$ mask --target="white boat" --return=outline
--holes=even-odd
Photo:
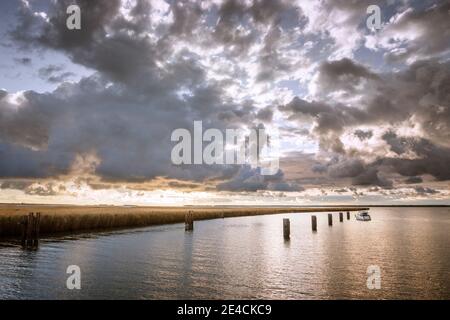
[[[363,221],[371,221],[371,217],[368,213],[367,211],[362,211],[364,212],[359,212],[356,214],[355,215],[356,220]]]

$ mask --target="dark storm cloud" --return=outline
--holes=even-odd
[[[150,26],[142,23],[142,17],[147,15],[146,11],[141,11],[137,9],[144,5],[139,0],[131,13],[135,19],[131,22],[125,21],[123,16],[119,14],[120,0],[104,0],[96,1],[80,0],[76,1],[65,0],[55,2],[49,10],[50,17],[48,22],[35,16],[32,9],[22,4],[19,13],[19,22],[15,29],[10,32],[12,39],[26,47],[48,48],[61,51],[68,55],[74,62],[105,73],[115,79],[132,81],[135,75],[153,68],[156,50],[145,37],[140,33]],[[72,4],[78,4],[82,13],[82,30],[69,30],[66,26],[66,8]]]
[[[220,40],[226,43],[231,42],[234,44],[243,44],[242,40],[250,38],[243,36],[242,38],[235,28],[246,23],[252,23],[255,25],[278,25],[285,28],[293,27],[298,25],[300,21],[301,10],[290,1],[278,0],[260,0],[247,4],[241,1],[232,0],[230,1],[224,1],[218,9],[218,18],[215,33]]]
[[[48,144],[50,125],[53,118],[58,116],[60,111],[51,106],[56,102],[51,96],[45,94],[41,95],[31,91],[23,92],[23,100],[18,107],[8,100],[6,92],[0,99],[0,142],[17,144],[37,149],[45,148]]]
[[[324,107],[308,112],[320,116],[319,110],[322,114],[333,113],[337,127],[334,131],[340,131],[343,124],[353,126],[360,124],[391,123],[403,121],[414,116],[427,134],[435,137],[446,138],[450,137],[449,121],[450,117],[450,96],[447,89],[450,85],[450,62],[424,61],[418,62],[401,72],[376,75],[371,71],[346,59],[335,62],[324,62],[319,70],[318,83],[320,92],[329,93],[340,91],[344,91],[348,94],[358,92],[362,97],[351,108],[338,106],[332,110],[332,106]]]
[[[197,184],[174,181],[172,181],[168,183],[168,185],[169,187],[179,189],[201,189],[201,185]]]
[[[419,186],[418,186],[414,188],[415,192],[422,195],[433,194],[439,193],[440,192],[436,190],[431,188]]]
[[[346,179],[350,179],[352,185],[371,186],[378,186],[387,189],[391,188],[393,186],[393,182],[385,177],[380,171],[377,164],[371,163],[366,164],[362,159],[354,158],[347,158],[344,156],[341,156],[332,158],[328,163],[316,165],[311,169],[315,172],[322,174],[327,174],[331,180]]]
[[[312,166],[312,171],[316,173],[323,173],[327,172],[328,168],[329,167],[323,164],[316,164]]]
[[[252,45],[261,42],[264,44],[262,48],[258,53],[258,61],[259,67],[256,79],[261,82],[268,81],[273,81],[275,77],[286,72],[295,70],[298,66],[281,57],[279,47],[284,44],[282,35],[287,35],[290,31],[295,32],[295,28],[303,28],[307,20],[303,14],[301,8],[291,1],[279,0],[259,0],[248,3],[240,1],[232,0],[230,1],[224,1],[217,10],[217,21],[212,34],[212,41],[216,42],[221,45],[225,45],[227,54],[233,58],[247,55]]]
[[[100,71],[73,84],[69,83],[61,85],[54,92],[46,94],[26,92],[19,106],[13,106],[3,97],[0,112],[2,151],[8,150],[8,155],[2,158],[2,176],[47,176],[51,174],[67,173],[76,155],[93,153],[101,159],[96,173],[106,180],[131,180],[140,181],[160,176],[172,176],[179,179],[198,180],[223,175],[228,169],[209,166],[182,168],[171,165],[170,152],[173,145],[170,141],[170,133],[177,128],[191,128],[194,120],[209,119],[205,125],[221,129],[225,126],[217,115],[226,107],[238,110],[242,108],[231,103],[225,104],[220,83],[212,81],[206,83],[204,70],[200,67],[194,56],[187,52],[172,55],[162,70],[155,67],[155,61],[159,56],[158,50],[165,50],[152,44],[147,37],[139,33],[149,28],[148,3],[140,0],[130,12],[134,19],[125,21],[118,11],[119,1],[77,1],[83,13],[82,31],[71,31],[65,27],[65,7],[74,1],[60,1],[51,9],[49,21],[37,20],[31,9],[24,5],[20,8],[19,25],[11,34],[15,41],[25,46],[63,51],[75,62]],[[66,76],[61,67],[52,65],[39,70],[40,76],[50,81],[62,80]],[[185,88],[189,90],[189,95],[179,96],[178,91]],[[38,149],[32,151],[25,148]]]
[[[411,152],[416,155],[416,158],[385,158],[378,160],[378,163],[391,166],[399,173],[404,176],[416,176],[424,174],[429,174],[433,176],[438,180],[444,181],[450,179],[450,166],[448,165],[450,162],[450,148],[435,145],[431,141],[421,138],[399,137],[394,134],[390,133],[387,142],[391,149],[396,153],[400,155],[407,152]]]
[[[18,146],[4,143],[0,143],[0,176],[7,178],[18,178],[22,177],[31,178],[37,178],[54,177],[59,175],[68,173],[69,168],[73,160],[73,155],[51,150],[39,151],[34,151],[28,148]]]
[[[170,25],[169,32],[171,36],[183,37],[187,37],[191,36],[194,31],[199,25],[203,13],[200,3],[190,2],[175,1],[170,4],[174,17],[174,22]]]
[[[345,58],[340,60],[322,63],[319,69],[319,76],[318,81],[320,84],[322,91],[329,92],[340,90],[344,90],[348,95],[356,92],[359,85],[366,80],[379,80],[379,77],[365,66],[357,64],[353,61],[347,58]]]
[[[220,191],[243,191],[254,192],[260,190],[285,191],[303,191],[303,188],[294,183],[287,183],[284,179],[284,173],[280,170],[274,175],[262,175],[260,168],[253,169],[249,166],[245,165],[229,180],[218,185],[217,188]]]
[[[405,181],[405,183],[410,184],[422,183],[423,181],[424,180],[420,177],[414,176],[410,177],[408,177]]]
[[[269,123],[274,120],[274,111],[279,111],[290,120],[309,123],[311,130],[295,128],[295,133],[317,139],[321,150],[340,156],[328,163],[315,163],[311,170],[325,180],[313,177],[311,181],[327,182],[345,179],[356,185],[374,185],[389,189],[393,184],[384,171],[386,167],[405,177],[429,174],[439,180],[449,180],[450,114],[450,62],[436,60],[420,61],[394,72],[378,73],[364,65],[348,58],[320,62],[313,80],[317,93],[312,101],[296,97],[276,110],[269,106],[262,108],[249,98],[246,102],[236,103],[226,90],[235,80],[244,82],[249,79],[239,69],[238,62],[248,59],[249,48],[260,48],[250,57],[256,61],[255,79],[266,85],[281,75],[287,75],[298,70],[302,62],[287,60],[281,48],[287,43],[298,46],[291,33],[299,35],[308,22],[301,9],[289,1],[226,1],[219,5],[211,4],[208,13],[200,3],[175,1],[168,4],[169,9],[162,16],[173,15],[173,20],[155,25],[150,12],[153,7],[150,1],[141,0],[128,10],[129,20],[121,13],[119,0],[81,1],[64,0],[50,3],[47,19],[34,13],[24,2],[19,9],[17,24],[9,34],[15,45],[28,50],[48,50],[60,52],[76,63],[93,70],[93,74],[75,83],[63,83],[52,93],[24,92],[19,99],[0,89],[0,177],[46,177],[69,173],[74,160],[78,154],[91,154],[100,159],[94,173],[106,181],[145,181],[159,176],[190,181],[227,180],[218,184],[218,190],[249,191],[265,190],[302,191],[301,187],[289,181],[282,171],[274,177],[261,176],[257,169],[221,166],[172,167],[170,159],[170,133],[177,128],[192,128],[193,120],[204,120],[204,126],[222,129],[226,127],[257,126],[260,122]],[[425,22],[420,22],[416,13],[409,12],[390,28],[420,25],[425,34],[412,42],[400,59],[411,57],[415,51],[420,56],[437,56],[446,50],[448,43],[439,45],[436,38],[445,38],[448,21],[442,21],[442,4],[422,14]],[[362,126],[391,125],[392,129],[382,136],[385,149],[391,151],[389,156],[376,154],[376,161],[368,160],[356,150],[348,151],[341,136],[348,132],[366,143],[379,138],[374,132]],[[201,60],[202,50],[220,46],[224,48],[222,55],[229,59],[230,70],[224,70],[233,79],[215,80],[209,77]],[[344,24],[360,24],[370,1],[351,2],[343,1],[323,1],[324,8],[348,11]],[[66,26],[66,6],[79,3],[82,13],[82,31],[68,30]],[[72,75],[57,66],[47,66],[38,72],[45,81],[60,83]],[[416,139],[400,136],[396,131],[406,120],[414,124],[411,130],[424,136]],[[432,17],[440,22],[437,34],[430,34]],[[179,49],[181,41],[195,44],[197,50]],[[53,189],[42,187],[38,192],[44,194]],[[426,37],[430,37],[431,47],[426,46]],[[425,48],[416,48],[421,42]]]
[[[19,180],[13,180],[9,181],[5,181],[0,184],[0,189],[7,189],[20,190],[24,190],[32,184],[32,182]]]
[[[423,138],[407,137],[399,136],[392,130],[385,132],[381,137],[397,157],[386,157],[380,154],[377,160],[366,165],[360,159],[352,159],[353,155],[347,155],[341,147],[339,136],[343,131],[345,126],[359,126],[359,122],[352,122],[353,118],[346,108],[340,111],[329,106],[315,102],[310,103],[305,101],[296,100],[281,108],[282,111],[289,110],[294,120],[302,115],[312,115],[318,125],[313,132],[318,136],[321,147],[341,154],[341,159],[325,166],[320,164],[313,167],[314,172],[323,173],[327,172],[330,177],[335,178],[352,177],[354,184],[363,185],[376,185],[384,187],[392,187],[392,181],[383,177],[379,168],[384,165],[392,168],[395,172],[403,176],[416,176],[424,174],[430,174],[438,180],[444,181],[450,179],[450,148],[436,144],[430,140]],[[337,121],[330,125],[323,124],[323,114],[337,120],[340,116],[342,122]],[[411,153],[416,157],[410,158]],[[450,121],[446,119],[442,121]]]
[[[362,173],[357,176],[353,178],[352,183],[355,185],[372,186],[374,185],[389,189],[393,187],[393,182],[382,175],[376,167],[370,166],[369,165]]]
[[[94,152],[101,160],[96,172],[105,179],[120,180],[144,180],[167,175],[182,179],[200,180],[212,176],[219,176],[226,169],[208,166],[191,167],[184,169],[171,165],[170,154],[173,145],[170,141],[170,133],[177,128],[185,128],[192,129],[193,120],[201,120],[205,115],[214,115],[214,110],[197,112],[198,105],[193,99],[211,99],[210,108],[215,106],[220,107],[220,97],[214,89],[211,94],[204,88],[194,98],[180,101],[175,94],[164,92],[158,96],[152,93],[150,97],[139,96],[121,85],[105,86],[108,82],[100,77],[95,76],[81,80],[75,84],[64,84],[51,94],[25,93],[23,104],[16,108],[1,100],[5,105],[0,108],[1,136],[2,145],[1,176],[35,177],[66,173],[77,154],[88,154]],[[211,126],[220,128],[220,123],[213,120]]]
[[[21,7],[19,25],[11,34],[16,41],[29,47],[53,49],[64,52],[75,62],[94,69],[98,72],[75,83],[63,83],[53,93],[39,94],[31,91],[26,93],[19,106],[13,106],[6,100],[2,98],[0,112],[2,151],[9,154],[2,158],[1,176],[32,177],[46,177],[70,172],[72,164],[77,155],[92,154],[100,160],[94,172],[106,181],[145,181],[159,176],[194,181],[232,178],[240,167],[214,166],[172,166],[170,158],[171,150],[174,144],[170,140],[171,132],[177,128],[192,129],[194,120],[204,120],[205,129],[212,127],[223,130],[230,125],[237,127],[242,125],[253,126],[257,117],[267,121],[272,115],[269,109],[256,110],[250,101],[239,106],[225,98],[222,82],[212,80],[206,81],[205,71],[194,53],[184,50],[166,57],[163,67],[157,67],[156,63],[173,43],[161,41],[156,45],[140,33],[151,27],[142,22],[148,20],[148,6],[142,0],[130,11],[135,19],[125,21],[119,13],[116,2],[78,2],[82,12],[90,12],[87,16],[83,15],[82,34],[68,31],[65,25],[65,14],[61,10],[68,2],[63,1],[50,11],[54,13],[47,22],[34,20],[32,9]],[[60,65],[50,65],[39,70],[40,76],[48,80],[64,80],[65,73]],[[269,183],[265,182],[261,187],[287,190],[291,187],[280,179]],[[183,26],[171,25],[170,32],[185,32],[189,23],[180,21]],[[31,33],[31,24],[36,28]]]
[[[385,133],[384,133],[382,137],[390,147],[390,149],[398,155],[405,153],[407,146],[407,139],[405,138],[398,137],[395,132],[389,131]]]
[[[257,119],[266,122],[271,122],[273,117],[273,111],[271,106],[269,106],[262,109],[261,109],[257,112],[256,117]]]
[[[325,94],[343,90],[348,93],[358,90],[362,97],[355,103],[349,104],[321,101],[307,101],[296,97],[289,103],[278,108],[290,118],[288,119],[301,121],[311,117],[315,123],[314,132],[321,141],[321,145],[337,152],[343,152],[340,137],[344,129],[357,127],[362,125],[385,124],[394,124],[413,119],[428,138],[443,144],[448,144],[450,136],[450,95],[447,90],[450,86],[450,62],[440,63],[435,61],[417,62],[405,70],[398,73],[375,75],[370,70],[345,59],[337,62],[326,62],[319,68],[318,89]]]
[[[418,176],[428,174],[440,181],[445,181],[450,179],[450,168],[447,163],[450,163],[450,149],[448,148],[437,146],[428,140],[422,138],[404,137],[398,136],[391,131],[383,134],[383,139],[387,142],[391,150],[395,152],[398,156],[397,158],[379,156],[377,160],[369,163],[365,163],[360,159],[347,158],[343,155],[338,159],[327,164],[325,172],[332,178],[352,178],[353,185],[375,185],[386,188],[393,187],[393,181],[386,177],[385,169],[390,168],[393,172],[409,178],[404,182],[409,183],[421,183],[422,179]],[[404,157],[407,153],[409,157]],[[413,159],[410,155],[414,155]]]
[[[373,132],[370,130],[366,131],[358,129],[354,131],[354,135],[360,139],[362,141],[369,139],[373,136]]]
[[[415,60],[439,56],[444,54],[450,52],[450,41],[444,40],[450,38],[450,18],[449,20],[450,5],[450,1],[443,1],[431,5],[425,10],[417,10],[410,8],[397,17],[394,21],[386,26],[380,36],[384,41],[386,46],[391,48],[395,41],[396,35],[400,39],[404,37],[408,39],[406,43],[403,41],[396,46],[397,50],[392,50],[386,54],[387,61],[404,61],[411,58]]]
[[[352,115],[350,114],[353,110],[342,105],[337,107],[329,105],[324,102],[313,101],[311,102],[295,97],[291,102],[286,105],[279,107],[279,110],[288,115],[288,119],[303,121],[309,117],[314,119],[316,125],[313,130],[313,132],[319,140],[320,144],[323,149],[332,150],[338,153],[342,153],[344,152],[342,143],[339,138],[346,123],[351,121]]]
[[[328,167],[328,171],[331,177],[337,178],[348,177],[356,177],[360,175],[364,170],[364,163],[359,159],[345,159],[345,160],[332,165]]]
[[[231,125],[233,124],[247,124],[252,122],[257,116],[257,109],[253,105],[252,101],[246,101],[240,106],[231,106],[223,107],[224,111],[220,111],[218,115],[218,119],[224,123]],[[257,119],[263,121],[263,120],[264,119]]]

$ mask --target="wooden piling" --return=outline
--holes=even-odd
[[[283,221],[283,236],[285,240],[289,240],[290,238],[290,220],[288,218],[284,218]]]
[[[314,215],[311,216],[312,227],[312,231],[316,232],[317,230],[317,217]]]
[[[328,215],[328,225],[331,226],[333,225],[333,218],[331,213],[329,214]]]
[[[343,212],[339,212],[339,218],[340,222],[343,222]]]
[[[27,234],[27,226],[28,218],[27,216],[23,216],[20,225],[21,223],[21,244],[23,248],[26,248]]]
[[[40,225],[40,220],[41,214],[40,212],[36,212],[35,215],[33,227],[33,241],[32,245],[34,248],[38,248],[39,247],[39,243]]]
[[[194,227],[194,222],[193,215],[192,211],[189,211],[185,216],[185,231],[192,231]]]
[[[30,213],[26,216],[22,217],[21,225],[22,229],[21,236],[21,244],[23,249],[37,249],[39,245],[40,221],[40,213]]]
[[[32,248],[33,240],[33,233],[34,217],[34,213],[29,213],[29,214],[27,218],[26,240],[26,247],[28,248]]]
[[[351,212],[347,211],[347,220],[350,220],[350,213]]]

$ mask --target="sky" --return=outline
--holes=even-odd
[[[246,1],[84,0],[4,0],[0,5],[0,202],[153,205],[282,205],[361,204],[450,204],[450,1],[406,0],[399,1],[349,0],[295,1],[273,0]],[[175,165],[170,159],[175,143],[170,136],[179,127],[192,132],[194,121],[202,121],[204,129],[215,128],[219,130],[263,128],[268,132],[279,132],[279,170],[273,175],[263,175],[260,168],[244,164],[209,164]],[[67,7],[74,4],[80,7],[81,30],[67,28]],[[366,22],[372,13],[366,10],[371,4],[380,7],[380,26],[370,29]]]

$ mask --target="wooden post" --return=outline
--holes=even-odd
[[[290,220],[288,218],[284,218],[283,221],[283,236],[285,240],[289,240],[290,238]]]
[[[35,214],[35,215],[33,227],[34,227],[33,234],[33,247],[37,249],[39,246],[39,241],[40,225],[40,221],[41,213],[39,212]]]
[[[193,214],[192,211],[189,211],[185,216],[185,231],[192,231],[194,226],[193,218]]]
[[[314,215],[311,216],[312,227],[312,231],[316,232],[317,230],[317,217]]]
[[[339,212],[339,216],[340,222],[343,222],[343,213],[341,212]]]
[[[27,233],[27,226],[28,218],[27,216],[23,216],[21,222],[22,233],[21,236],[21,242],[22,248],[26,249]]]
[[[350,213],[351,212],[347,211],[347,220],[350,220]]]
[[[21,238],[21,244],[23,249],[37,249],[39,245],[40,222],[40,218],[41,214],[39,213],[30,213],[27,215],[22,217],[21,225],[22,229]]]
[[[33,239],[33,235],[34,217],[34,213],[29,213],[28,218],[27,216],[27,221],[26,240],[26,248],[28,248],[32,247]]]
[[[331,212],[329,215],[328,213],[328,225],[331,226],[333,225],[333,220]]]

